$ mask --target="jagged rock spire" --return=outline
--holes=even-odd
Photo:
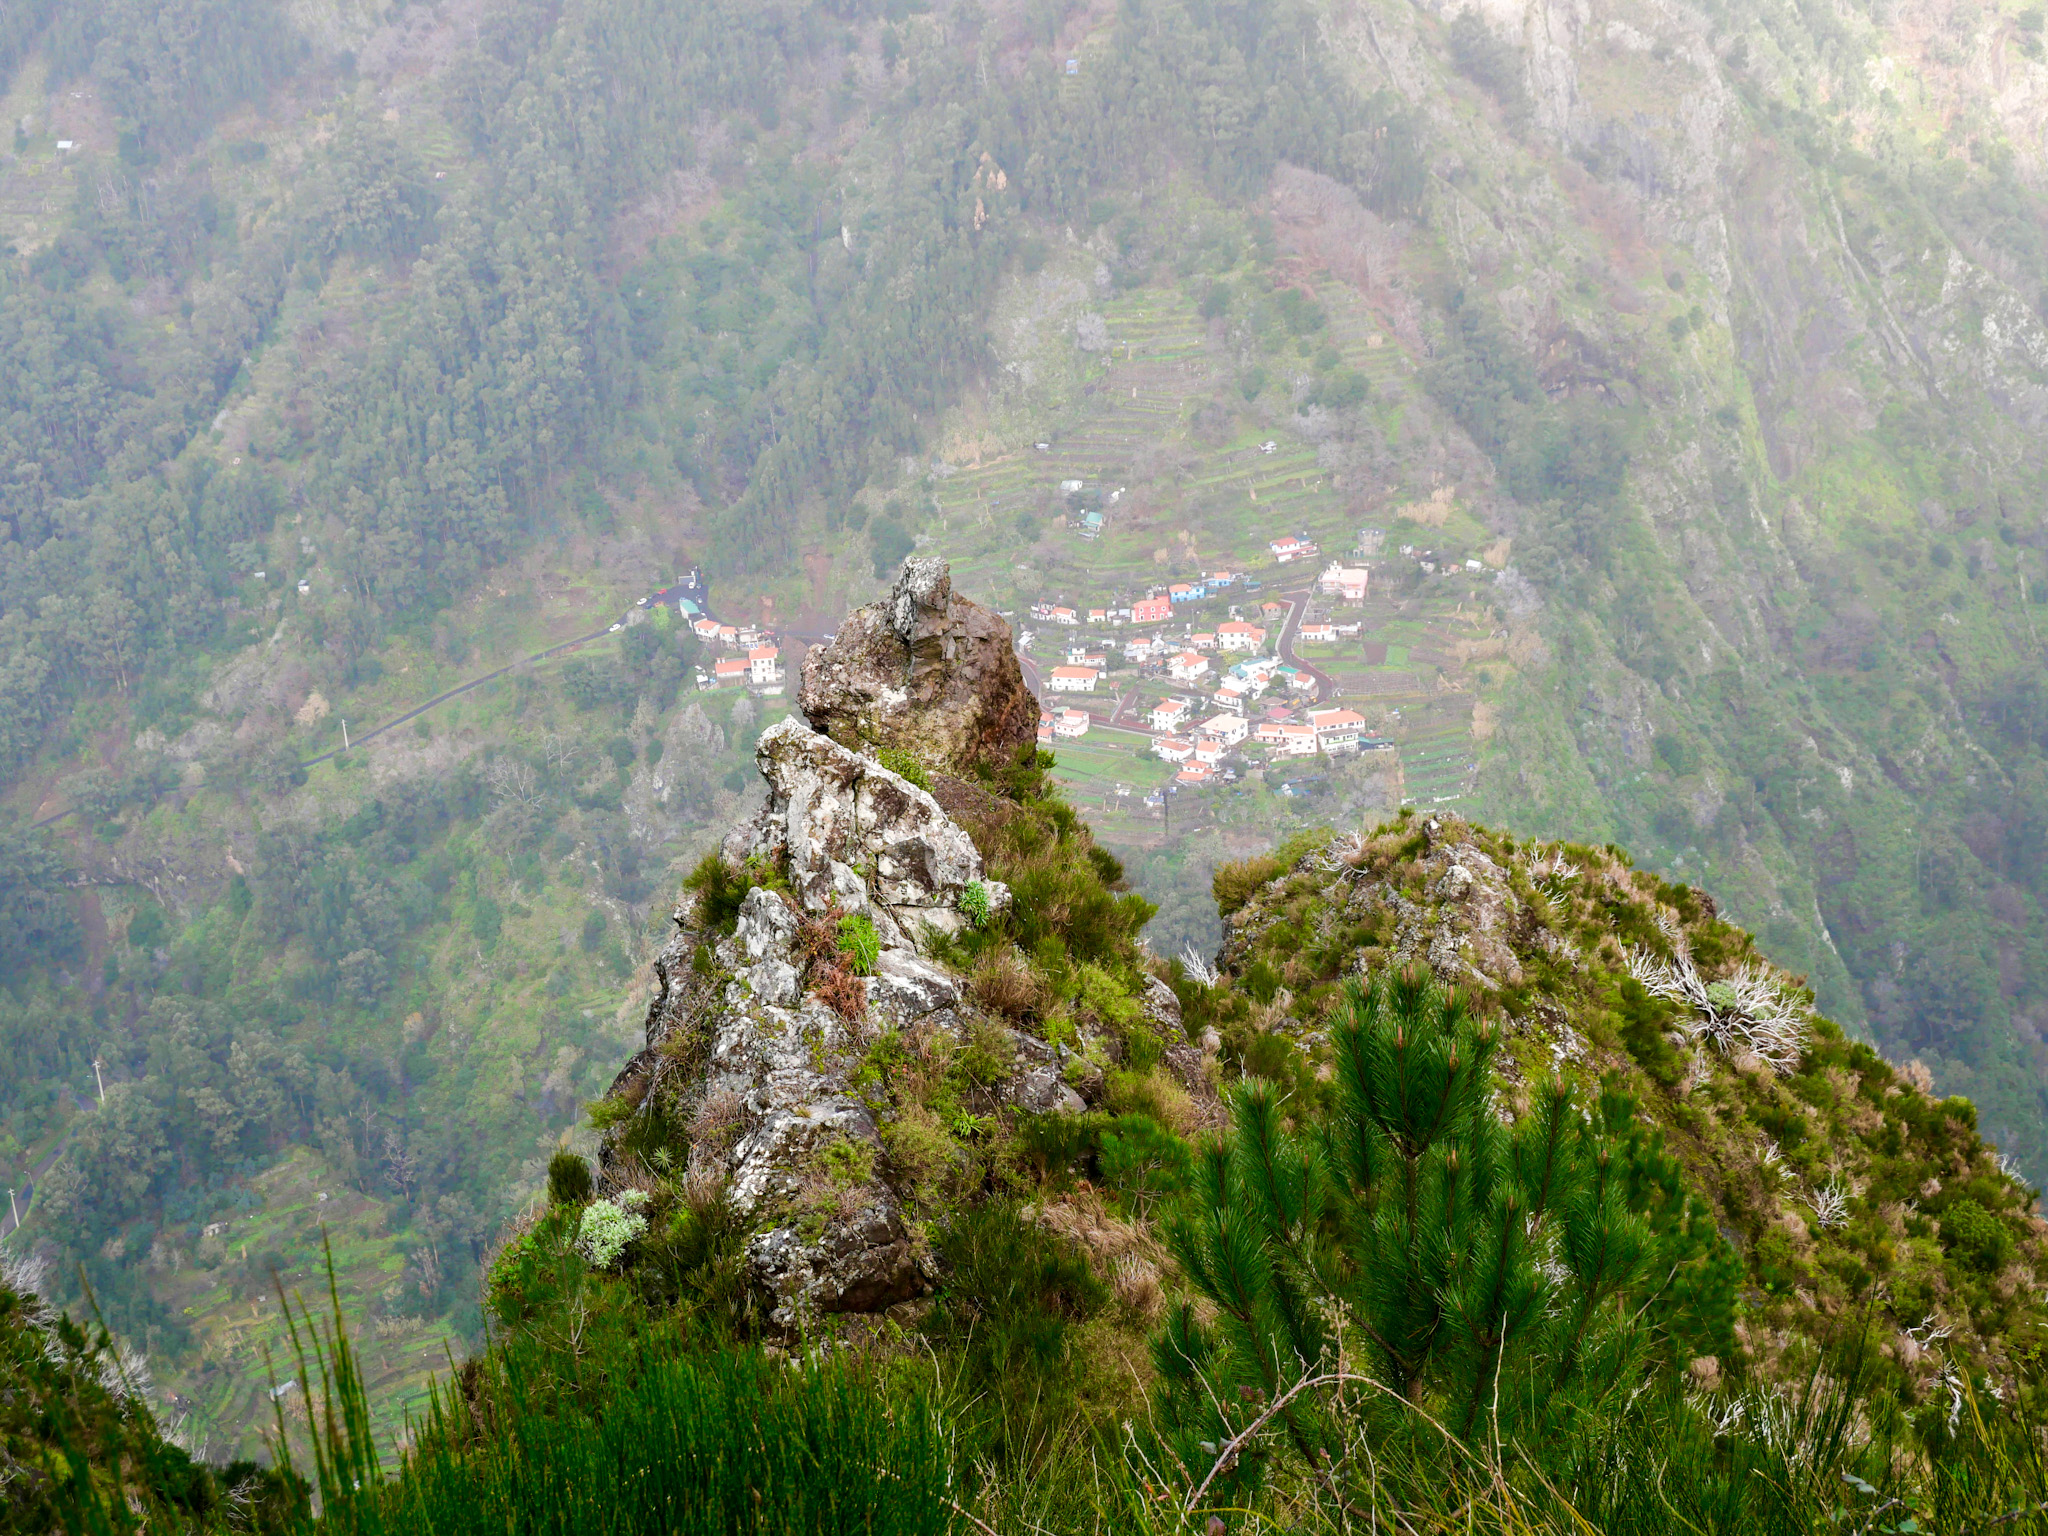
[[[933,768],[959,768],[975,761],[1006,761],[1019,747],[1035,739],[1039,705],[1024,682],[1008,624],[995,612],[952,592],[948,563],[935,556],[907,560],[888,598],[850,613],[831,645],[812,649],[805,661],[798,707],[814,728],[859,751],[901,750]]]

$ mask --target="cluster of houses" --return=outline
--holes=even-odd
[[[1205,572],[1197,579],[1175,582],[1135,600],[1127,607],[1092,607],[1083,609],[1062,604],[1042,602],[1033,605],[1029,614],[1035,622],[1067,626],[1092,625],[1139,626],[1169,621],[1177,606],[1221,594],[1247,579],[1242,572],[1223,571]]]
[[[1304,722],[1283,708],[1274,708],[1255,726],[1242,715],[1223,711],[1194,724],[1195,709],[1190,700],[1174,699],[1163,702],[1152,714],[1153,724],[1162,733],[1154,739],[1153,751],[1165,761],[1180,765],[1177,780],[1185,785],[1209,783],[1222,771],[1225,760],[1248,739],[1265,748],[1273,758],[1313,756],[1319,752],[1331,755],[1358,751],[1363,740],[1364,718],[1349,708],[1310,710]]]
[[[716,657],[708,671],[700,667],[697,678],[700,688],[744,686],[770,697],[781,695],[786,675],[780,659],[780,649],[771,633],[752,627],[735,627],[701,614],[690,621],[693,632],[707,649],[716,647],[729,653]]]
[[[1042,713],[1039,720],[1037,733],[1039,745],[1048,745],[1056,739],[1073,739],[1086,735],[1092,722],[1091,716],[1084,710],[1064,706]]]

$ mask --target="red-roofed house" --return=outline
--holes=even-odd
[[[1178,782],[1186,784],[1205,784],[1213,778],[1215,770],[1210,764],[1196,762],[1188,764],[1181,769],[1177,776]]]
[[[782,670],[779,664],[779,648],[771,644],[753,647],[748,653],[749,681],[756,684],[770,684],[782,680]]]
[[[1049,686],[1054,691],[1093,691],[1099,674],[1095,668],[1076,666],[1062,666],[1053,668],[1049,676]]]
[[[1066,738],[1075,738],[1085,735],[1091,723],[1091,717],[1083,710],[1067,708],[1054,712],[1052,729],[1055,735]]]
[[[1209,672],[1211,664],[1207,658],[1191,651],[1184,651],[1169,661],[1169,673],[1175,680],[1192,681],[1201,678]]]
[[[1337,636],[1335,628],[1332,624],[1325,622],[1301,625],[1296,637],[1301,643],[1316,644],[1335,643]]]
[[[1266,634],[1264,629],[1244,622],[1232,621],[1219,626],[1216,635],[1217,642],[1224,651],[1257,651],[1263,646]]]
[[[1162,622],[1171,617],[1171,602],[1166,596],[1149,596],[1133,602],[1131,611],[1132,623],[1137,624]]]
[[[1201,764],[1213,765],[1220,763],[1227,750],[1227,745],[1217,738],[1206,736],[1196,738],[1193,755],[1196,763]]]
[[[714,666],[714,680],[716,685],[745,684],[750,678],[750,665],[746,658],[738,657],[726,657],[717,659]]]
[[[1284,564],[1315,555],[1319,552],[1317,546],[1312,542],[1292,536],[1286,536],[1269,542],[1269,549],[1279,564]]]
[[[1169,736],[1162,736],[1154,739],[1153,749],[1156,755],[1169,762],[1184,762],[1193,754],[1194,744],[1187,739]]]

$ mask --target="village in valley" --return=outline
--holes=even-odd
[[[1365,527],[1347,558],[1325,560],[1318,543],[1304,533],[1271,539],[1260,575],[1237,569],[1212,569],[1095,604],[1061,599],[1036,602],[1019,619],[1019,653],[1042,704],[1039,742],[1064,754],[1081,741],[1129,754],[1130,776],[1114,792],[1166,816],[1180,791],[1255,781],[1283,797],[1308,796],[1334,760],[1384,753],[1381,774],[1400,786],[1403,703],[1417,687],[1410,675],[1384,673],[1394,647],[1368,633],[1398,622],[1399,598],[1372,613],[1373,563],[1383,553],[1384,531]],[[1450,782],[1431,774],[1420,795],[1395,790],[1401,799],[1440,803],[1461,799],[1471,762],[1459,751]],[[1397,552],[1423,575],[1481,573],[1482,561],[1442,562],[1409,544]],[[1353,662],[1378,663],[1379,676],[1360,676]]]
[[[904,459],[895,488],[877,488],[844,516],[848,549],[816,555],[803,589],[777,593],[783,624],[764,614],[756,629],[695,619],[704,647],[700,684],[776,698],[836,615],[861,597],[848,571],[881,546],[877,523],[913,528],[916,549],[948,559],[955,587],[995,606],[1010,621],[1059,781],[1105,836],[1127,850],[1171,850],[1205,827],[1230,839],[1268,837],[1274,825],[1471,800],[1498,698],[1517,670],[1509,642],[1512,605],[1522,590],[1489,509],[1495,493],[1484,479],[1460,483],[1458,459],[1404,473],[1373,444],[1412,430],[1435,410],[1415,381],[1415,357],[1378,311],[1342,284],[1317,283],[1312,306],[1278,280],[1252,319],[1283,313],[1272,387],[1255,391],[1228,326],[1200,309],[1206,278],[1116,289],[1079,249],[1020,292],[1006,328],[1009,384],[955,413],[934,455]],[[1341,375],[1361,380],[1361,397],[1338,412],[1303,398],[1318,379]],[[1082,319],[1102,325],[1100,345],[1076,343]],[[886,583],[894,566],[876,554],[874,580]]]

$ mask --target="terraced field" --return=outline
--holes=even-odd
[[[1397,744],[1403,767],[1405,798],[1419,805],[1445,803],[1462,797],[1470,785],[1475,765],[1468,710],[1462,716],[1432,724],[1405,735]]]
[[[445,1318],[426,1321],[380,1307],[397,1296],[407,1268],[407,1247],[385,1233],[383,1212],[311,1151],[302,1148],[249,1183],[261,1204],[235,1216],[202,1241],[198,1261],[165,1278],[162,1299],[192,1321],[201,1343],[193,1367],[163,1374],[158,1385],[170,1405],[213,1456],[254,1455],[262,1448],[250,1426],[269,1426],[272,1416],[268,1394],[274,1384],[296,1381],[279,1399],[289,1421],[303,1421],[306,1385],[279,1300],[279,1288],[324,1325],[329,1319],[326,1258],[331,1251],[338,1290],[358,1304],[367,1297],[379,1315],[352,1314],[349,1325],[375,1408],[373,1425],[381,1452],[396,1447],[406,1415],[425,1406],[429,1379],[468,1347]]]
[[[1236,404],[1237,362],[1180,288],[1158,285],[1127,292],[1096,307],[1106,324],[1108,347],[1089,358],[1068,402],[1013,418],[1020,441],[969,463],[936,466],[930,491],[948,525],[966,534],[950,550],[957,582],[1025,603],[1054,600],[1079,607],[1115,605],[1167,580],[1222,566],[1248,570],[1265,588],[1257,601],[1312,583],[1316,565],[1274,568],[1265,544],[1283,533],[1306,534],[1334,557],[1350,551],[1362,521],[1392,527],[1402,507],[1429,490],[1351,481],[1340,489],[1317,444],[1264,406],[1284,400],[1292,374],[1309,374],[1313,361],[1290,343],[1265,363],[1274,382],[1226,441],[1203,440],[1195,416],[1212,399]],[[1469,696],[1457,691],[1474,631],[1458,595],[1421,599],[1376,595],[1363,611],[1313,604],[1309,617],[1362,620],[1361,637],[1301,653],[1338,682],[1341,703],[1359,709],[1398,745],[1409,796],[1422,805],[1457,799],[1470,784],[1475,753]],[[1142,737],[1098,726],[1085,739],[1055,742],[1059,776],[1105,834],[1148,846],[1236,818],[1248,786],[1210,786],[1174,795],[1170,822],[1142,802],[1146,790],[1173,778]],[[1413,363],[1372,311],[1342,284],[1317,289],[1329,323],[1315,337],[1370,380],[1370,411],[1382,432],[1395,432],[1414,399]],[[1075,504],[1059,488],[1075,480],[1106,519],[1094,541],[1069,530],[1047,546],[1035,529]],[[1041,667],[1056,664],[1067,642],[1115,643],[1114,634],[1084,629],[1047,634],[1034,653]],[[1465,513],[1453,510],[1451,526],[1419,536],[1469,544]],[[1111,700],[1072,700],[1105,717]],[[1187,691],[1159,684],[1144,695]]]

